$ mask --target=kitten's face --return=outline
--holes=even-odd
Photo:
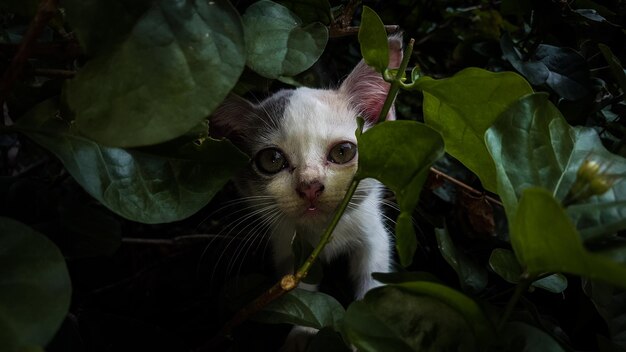
[[[234,95],[219,107],[211,119],[210,133],[217,137],[227,137],[252,158],[251,166],[236,181],[241,192],[272,216],[275,210],[297,223],[309,224],[326,222],[342,198],[357,168],[358,153],[356,147],[357,116],[362,116],[370,126],[376,122],[390,86],[380,75],[361,61],[337,90],[323,90],[303,88],[280,91],[258,104],[252,104]],[[398,67],[402,58],[400,35],[389,39],[390,51],[390,67]],[[392,110],[386,118],[391,119],[395,118]]]
[[[273,114],[269,124],[258,121],[258,137],[250,139],[249,152],[252,157],[251,171],[244,180],[243,191],[252,196],[271,197],[285,215],[297,222],[309,222],[326,221],[341,200],[356,170],[358,157],[355,134],[357,126],[357,112],[350,108],[348,99],[337,91],[302,88],[282,93],[283,98],[262,103],[258,115]]]

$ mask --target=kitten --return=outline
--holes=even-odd
[[[357,169],[358,153],[356,143],[357,116],[362,116],[366,121],[365,130],[375,124],[390,86],[381,76],[361,60],[338,89],[319,89],[301,88],[279,91],[256,105],[233,95],[214,113],[210,121],[211,136],[226,137],[252,158],[251,164],[235,181],[240,193],[259,209],[266,208],[266,216],[272,217],[270,241],[273,253],[273,260],[279,276],[293,272],[294,266],[291,243],[295,233],[314,247],[343,197]],[[371,277],[371,272],[388,272],[391,268],[391,244],[383,222],[381,206],[381,185],[371,178],[361,182],[350,204],[319,259],[328,262],[341,253],[348,253],[350,275],[354,283],[356,299],[362,298],[368,290],[380,284]],[[398,68],[402,57],[401,35],[389,38],[391,68]],[[386,119],[395,120],[393,108]]]

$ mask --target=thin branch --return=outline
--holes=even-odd
[[[503,203],[496,199],[492,197],[485,194],[485,193],[478,190],[454,178],[435,168],[431,166],[430,171],[438,177],[441,177],[453,184],[466,190],[474,194],[479,196],[483,196],[489,201],[494,204],[496,204],[503,207]]]
[[[56,15],[59,0],[42,0],[35,16],[31,22],[27,31],[24,36],[12,61],[0,81],[0,107],[4,104],[8,95],[14,84],[22,72],[24,66],[32,51],[33,45],[42,32],[48,21]]]

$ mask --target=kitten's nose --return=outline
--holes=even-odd
[[[301,198],[305,198],[312,201],[318,198],[324,190],[324,186],[321,182],[317,181],[310,182],[302,182],[297,186],[296,191]]]

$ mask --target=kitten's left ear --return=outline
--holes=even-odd
[[[340,86],[339,91],[347,96],[352,103],[369,124],[375,124],[377,120],[389,90],[390,84],[383,79],[381,74],[376,71],[361,60]],[[389,68],[398,68],[402,60],[402,34],[397,34],[389,37],[388,41],[389,45]],[[388,120],[395,120],[395,109],[392,107],[386,118]]]

